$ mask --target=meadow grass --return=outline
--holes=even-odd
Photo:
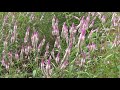
[[[84,15],[86,17],[85,18],[89,15],[88,12],[1,12],[0,15],[0,69],[0,77],[3,78],[24,78],[22,77],[28,78],[32,77],[33,78],[119,78],[120,76],[120,34],[119,25],[115,26],[112,26],[113,22],[111,21],[114,13],[110,12],[103,12],[105,13],[99,12],[95,12],[99,15],[95,18],[93,26],[89,28],[87,28],[85,36],[85,40],[81,39],[80,48],[78,48],[78,46],[79,36],[82,32],[77,29],[76,30],[78,31],[75,31],[75,36],[73,31],[69,31],[68,34],[68,38],[69,42],[67,45],[66,40],[67,40],[65,35],[61,36],[61,32],[62,34],[63,32],[62,28],[65,21],[66,25],[69,29],[70,30],[73,24],[73,29],[77,27],[74,27],[73,22],[75,26],[79,25],[80,21],[78,20],[81,20]],[[96,48],[92,47],[92,49],[88,50],[87,46],[93,42],[96,46]],[[43,46],[40,48],[40,52],[38,52],[38,48],[33,45],[38,45],[42,42]],[[20,55],[22,46],[24,46],[24,51],[26,48],[26,52],[25,50],[22,58]],[[56,29],[58,23],[59,34],[57,35],[58,31],[53,34],[54,30],[54,25]],[[91,38],[88,38],[89,34],[90,34],[91,30],[94,30],[97,29],[92,35]],[[11,42],[12,33],[13,35],[16,35],[15,40],[15,41]],[[101,21],[104,14],[106,17],[105,19],[106,21],[102,23]],[[52,22],[54,15],[58,20],[59,21]],[[54,47],[54,51],[55,59],[52,55],[51,52]],[[29,26],[30,30],[28,37],[26,33]],[[91,21],[96,17],[91,15],[90,19]],[[29,38],[25,44],[25,39],[24,41],[25,36]],[[12,58],[9,57],[9,52],[12,52]],[[32,46],[32,49],[28,50],[27,46]],[[114,16],[119,18],[119,13],[115,13],[118,15]],[[45,38],[45,43],[41,41]],[[114,45],[114,41],[119,43]],[[70,54],[68,54],[67,50],[70,50]],[[71,44],[72,41],[72,48],[69,47]],[[116,41],[115,41],[116,37],[117,35],[118,37]],[[32,36],[35,39],[31,40]],[[120,23],[118,20],[117,24],[119,24]],[[57,44],[56,45],[55,47],[55,40]],[[82,26],[86,28],[88,26]],[[73,41],[75,37],[75,42],[73,42]],[[67,62],[65,64],[65,61],[69,61]],[[60,54],[59,56],[58,54],[59,52]],[[58,58],[56,58],[57,56],[58,55]],[[44,61],[44,63],[41,62]],[[65,38],[62,37],[64,36]],[[36,40],[39,39],[38,41]],[[4,42],[6,41],[7,43]],[[60,44],[60,49],[59,47]],[[1,62],[4,61],[3,63]],[[48,63],[51,62],[50,64]],[[84,56],[85,53],[85,57]]]

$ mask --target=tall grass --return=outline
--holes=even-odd
[[[106,77],[104,78],[113,77],[120,77],[120,64],[120,32],[119,28],[120,18],[119,13],[113,12],[8,12],[2,13],[1,11],[0,16],[1,16],[0,21],[1,28],[0,29],[0,62],[1,60],[0,67],[0,76],[7,78],[7,77],[11,78],[16,77],[20,78],[22,77],[31,78],[29,77],[38,78],[76,78],[81,78],[83,77],[88,78],[92,78],[99,77],[97,78]]]

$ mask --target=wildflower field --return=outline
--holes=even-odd
[[[120,12],[0,12],[0,78],[120,78]]]

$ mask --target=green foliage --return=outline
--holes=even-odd
[[[78,48],[74,47],[71,51],[69,61],[70,62],[68,66],[65,70],[60,70],[59,68],[55,68],[52,73],[54,73],[50,76],[53,78],[116,78],[120,77],[120,47],[113,47],[112,49],[112,43],[115,38],[115,34],[110,34],[110,32],[106,32],[102,30],[104,26],[105,27],[110,28],[111,24],[112,13],[108,12],[105,13],[105,14],[107,18],[105,24],[103,25],[98,17],[97,19],[96,17],[95,23],[93,27],[87,30],[87,32],[85,42],[83,48],[83,49],[86,53],[88,50],[86,46],[87,45],[91,42],[95,42],[96,46],[97,46],[97,50],[90,52],[90,58],[86,60],[85,66],[81,67],[75,64],[75,59],[77,51],[78,53]],[[3,43],[8,35],[8,51],[13,51],[15,54],[16,50],[20,51],[19,49],[24,42],[24,38],[26,30],[27,30],[28,26],[30,26],[30,34],[31,36],[34,30],[35,30],[39,32],[39,36],[40,41],[42,40],[45,35],[46,39],[46,43],[45,44],[48,42],[50,43],[50,51],[52,50],[54,46],[54,42],[56,38],[52,36],[52,19],[54,15],[58,18],[59,22],[59,26],[60,32],[61,34],[63,22],[66,22],[69,29],[73,22],[77,25],[79,24],[79,21],[73,18],[73,16],[77,16],[79,18],[83,16],[87,16],[87,12],[34,12],[35,18],[31,23],[30,20],[30,16],[32,12],[26,13],[28,12],[15,12],[14,14],[16,19],[18,23],[17,30],[18,34],[17,38],[18,40],[12,44],[10,44],[10,31],[13,31],[14,25],[12,21],[12,13],[13,15],[12,11],[11,14],[7,12],[1,12],[0,15],[0,42],[0,63],[2,60],[2,54],[4,46]],[[39,59],[38,57],[38,62],[34,60],[37,56],[37,54],[33,55],[32,53],[30,59],[21,61],[15,61],[15,65],[8,70],[8,71],[3,67],[1,63],[0,64],[0,77],[3,78],[23,78],[21,77],[30,78],[42,78],[43,74],[39,67],[38,67],[41,61],[41,56]],[[62,50],[61,48],[62,55],[61,53],[60,57],[64,56],[65,51],[67,47],[67,45],[64,39],[61,39],[61,44]],[[99,28],[98,32],[93,33],[92,38],[90,41],[87,37],[90,32],[91,29],[95,29],[98,28],[99,26]],[[3,31],[2,26],[4,20],[4,16],[9,15],[8,19],[7,23],[8,23],[5,27]],[[41,52],[43,56],[45,51],[45,47],[44,45]],[[20,66],[24,62],[25,65],[26,63],[26,67]],[[111,43],[107,44],[105,44],[109,41]],[[100,48],[104,47],[104,49],[103,50]],[[104,43],[101,43],[103,39]]]

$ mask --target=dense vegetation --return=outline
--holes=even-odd
[[[0,15],[0,72],[0,77],[5,78],[20,78],[24,77],[29,78],[86,78],[112,78],[120,77],[120,13],[114,12],[1,12]]]

